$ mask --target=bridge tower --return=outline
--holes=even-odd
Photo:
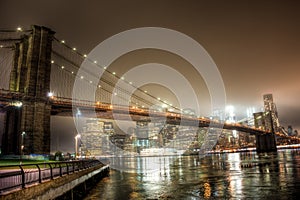
[[[258,128],[262,128],[267,131],[271,131],[271,134],[261,135],[256,135],[256,150],[258,153],[261,152],[276,152],[277,150],[275,132],[278,132],[280,126],[279,125],[278,114],[276,106],[274,102],[273,101],[273,95],[271,94],[266,94],[263,96],[264,104],[264,112],[254,113],[255,127]]]
[[[50,154],[50,120],[51,106],[47,95],[50,90],[51,57],[52,43],[54,32],[47,27],[33,26],[30,35],[24,35],[22,38],[20,43],[15,44],[15,51],[13,65],[10,76],[9,89],[14,92],[19,92],[25,94],[21,100],[22,105],[20,108],[14,107],[9,107],[6,111],[5,131],[3,136],[2,153],[5,154],[19,154],[23,153],[27,154],[31,153],[38,154]]]

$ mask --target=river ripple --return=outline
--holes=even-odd
[[[275,154],[264,154],[258,155],[254,152],[240,153],[217,154],[209,155],[203,158],[196,156],[166,157],[148,157],[132,158],[128,161],[138,167],[130,173],[118,170],[111,170],[110,175],[99,182],[90,192],[85,199],[191,199],[293,199],[299,199],[300,193],[300,150],[282,150]],[[150,171],[148,166],[152,166]]]

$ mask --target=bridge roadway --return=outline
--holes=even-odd
[[[209,127],[221,128],[231,130],[235,130],[245,132],[252,134],[266,134],[270,133],[263,130],[240,125],[241,124],[224,124],[217,121],[204,118],[198,118],[190,116],[182,115],[180,113],[168,112],[155,111],[155,110],[149,112],[149,110],[145,108],[129,107],[118,105],[119,106],[108,104],[104,104],[99,102],[95,102],[81,101],[64,98],[58,98],[54,97],[51,99],[52,109],[52,114],[72,115],[71,111],[73,106],[80,107],[80,111],[86,116],[94,110],[96,111],[97,117],[102,118],[112,119],[114,117],[121,120],[128,120],[126,114],[130,114],[131,119],[134,121],[149,121],[153,122],[157,121],[166,120],[166,123],[169,124],[189,126],[194,126],[198,124],[199,127]]]
[[[69,98],[57,97],[53,96],[51,97],[47,97],[51,106],[51,115],[72,116],[72,110],[77,107],[80,108],[81,113],[88,117],[96,113],[97,117],[105,119],[111,119],[155,122],[164,121],[168,124],[180,125],[187,126],[194,126],[205,127],[218,128],[230,130],[235,130],[247,133],[254,135],[258,134],[259,135],[271,134],[271,132],[256,128],[242,125],[237,123],[234,124],[222,123],[216,120],[212,120],[205,118],[201,117],[199,118],[191,116],[182,115],[179,113],[171,112],[151,111],[150,114],[148,109],[144,108],[130,107],[128,110],[128,107],[119,105],[119,106],[108,104],[109,103],[94,102],[83,100],[78,100]],[[21,105],[17,104],[25,100],[30,102],[30,98],[26,97],[21,93],[0,89],[0,108],[4,108],[8,106],[12,106]],[[287,136],[281,133],[275,133],[277,136],[288,139],[296,140],[299,142],[298,138]],[[128,119],[128,113],[131,116]]]

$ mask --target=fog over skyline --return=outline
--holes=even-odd
[[[222,76],[225,87],[228,105],[234,105],[240,118],[246,115],[246,107],[255,107],[258,111],[263,105],[262,94],[272,93],[279,112],[280,122],[286,127],[290,125],[299,130],[300,126],[300,81],[299,77],[300,71],[300,2],[291,0],[285,1],[272,0],[260,1],[241,1],[235,0],[223,1],[219,0],[205,1],[181,1],[177,0],[151,1],[72,1],[46,1],[30,0],[26,1],[8,0],[1,0],[0,5],[0,29],[14,29],[19,26],[25,29],[34,24],[48,27],[56,32],[55,37],[66,40],[69,45],[76,47],[81,52],[89,52],[97,45],[109,37],[126,30],[142,27],[161,27],[175,30],[183,33],[194,39],[205,48],[216,64]],[[206,102],[208,95],[206,87],[201,78],[193,73],[192,66],[183,59],[170,53],[156,50],[145,50],[132,52],[121,57],[112,64],[109,68],[120,74],[124,73],[133,67],[144,63],[153,62],[165,64],[174,68],[186,76],[196,89],[197,94]],[[159,90],[156,86],[152,86],[154,95]]]

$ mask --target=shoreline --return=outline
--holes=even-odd
[[[231,153],[248,152],[255,152],[256,150],[255,146],[250,148],[245,148],[235,149],[219,150],[215,150],[203,153],[206,154],[214,154]],[[288,149],[296,149],[300,148],[300,144],[295,144],[291,145],[283,145],[277,146],[277,150]],[[194,154],[196,154],[200,153],[198,152],[196,153]]]

